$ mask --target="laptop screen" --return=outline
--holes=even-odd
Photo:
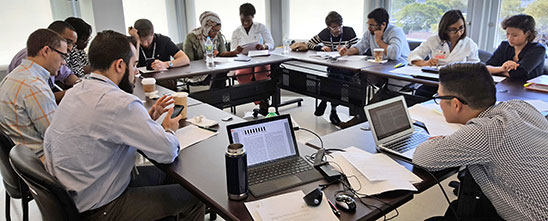
[[[286,157],[297,155],[296,147],[296,143],[289,119],[289,115],[284,115],[276,117],[266,118],[262,120],[247,122],[228,126],[229,136],[231,143],[238,143],[242,144],[247,154],[247,165],[251,166],[262,163],[267,162]]]
[[[381,140],[392,135],[396,134],[409,129],[412,127],[406,111],[406,107],[402,99],[397,99],[396,101],[370,109],[369,108],[370,121],[373,125],[374,130],[377,137],[377,140]]]

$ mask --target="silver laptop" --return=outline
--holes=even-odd
[[[404,159],[411,160],[416,147],[421,143],[427,140],[430,136],[425,133],[415,131],[413,124],[408,112],[405,100],[403,96],[399,96],[394,98],[389,99],[369,105],[364,108],[376,145],[379,150],[391,153],[404,158]]]
[[[307,161],[302,157],[299,154],[290,116],[288,114],[264,119],[228,125],[227,128],[230,143],[242,143],[247,154],[248,176],[249,189],[254,196],[258,197],[303,184],[322,179],[322,175]]]

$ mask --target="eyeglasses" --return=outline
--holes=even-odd
[[[72,46],[76,43],[70,39],[66,39],[65,37],[65,39],[67,46],[67,47],[71,47]]]
[[[333,26],[328,26],[328,28],[332,31],[334,31],[341,30],[342,26],[335,26],[331,27]]]
[[[368,24],[369,28],[373,28],[381,26],[378,24]]]
[[[465,26],[460,26],[459,28],[455,29],[449,29],[447,30],[449,34],[450,33],[454,33],[454,34],[458,32],[463,31],[465,28]]]
[[[433,98],[435,103],[439,105],[442,99],[443,100],[450,100],[454,98],[455,98],[461,102],[461,103],[466,105],[467,103],[467,102],[460,98],[456,96],[449,96],[451,95],[445,96],[437,96],[437,94],[432,97]]]
[[[49,48],[56,52],[64,59],[68,58],[68,54],[66,53],[64,53],[52,47],[47,46],[49,47]]]

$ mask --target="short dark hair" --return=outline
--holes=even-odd
[[[343,21],[343,19],[341,15],[335,11],[330,11],[332,12],[329,12],[325,20],[326,25],[329,26],[332,24],[342,25]]]
[[[537,32],[535,29],[536,23],[533,17],[529,15],[523,14],[517,14],[519,15],[515,15],[505,18],[501,23],[502,27],[505,31],[508,27],[517,28],[521,30],[525,33],[529,32],[530,34],[528,38],[527,37],[528,42],[532,42],[536,37],[537,36]]]
[[[239,11],[240,15],[249,16],[254,16],[256,13],[255,7],[250,3],[244,3],[239,7]]]
[[[56,21],[55,21],[48,26],[48,29],[50,29],[61,35],[62,34],[68,29],[72,31],[75,31],[74,27],[68,23],[64,21],[58,20]]]
[[[389,22],[389,15],[387,11],[383,8],[376,8],[368,14],[367,18],[369,19],[373,19],[378,23],[376,24],[380,25],[384,22],[385,22],[387,26]]]
[[[153,25],[150,20],[146,19],[138,19],[134,24],[134,28],[137,29],[139,37],[147,37],[154,34],[154,29]]]
[[[51,48],[56,49],[61,46],[61,42],[66,42],[66,40],[62,38],[59,34],[49,29],[39,29],[30,34],[26,43],[27,47],[27,57],[34,57],[38,55],[38,53],[43,47],[48,46]]]
[[[496,100],[496,91],[495,84],[491,75],[483,63],[452,63],[440,69],[439,74],[439,83],[443,86],[444,92],[450,93],[449,95],[457,96],[465,101],[472,109],[484,109],[495,104]]]
[[[448,31],[449,26],[455,24],[460,19],[464,20],[463,21],[464,29],[464,33],[461,35],[460,39],[464,39],[465,38],[467,33],[466,28],[466,22],[464,17],[461,11],[459,10],[450,10],[446,12],[445,12],[440,21],[438,27],[438,35],[441,40],[449,41],[449,37],[447,33]]]
[[[83,40],[87,40],[91,34],[92,30],[92,27],[82,19],[80,18],[74,17],[70,17],[66,19],[64,21],[73,26],[78,36],[78,40],[83,39]]]
[[[110,30],[99,32],[93,40],[90,45],[88,54],[91,67],[92,71],[98,70],[103,71],[108,70],[113,62],[119,59],[123,59],[123,60],[127,65],[131,65],[129,61],[133,55],[130,44],[131,44],[131,37],[126,36],[120,33]]]

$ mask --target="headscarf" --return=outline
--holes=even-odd
[[[205,40],[209,34],[210,30],[215,26],[220,25],[221,23],[219,16],[215,13],[210,11],[205,11],[200,15],[199,20],[201,25],[202,26],[197,28],[192,31],[200,41],[205,41]],[[218,36],[218,35],[214,38],[216,39],[210,39],[215,42]]]

